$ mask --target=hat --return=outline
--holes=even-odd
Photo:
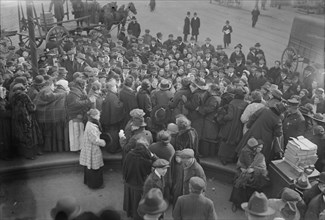
[[[217,45],[216,50],[222,50],[223,49],[222,45]]]
[[[84,60],[86,60],[85,54],[81,53],[78,53],[76,57],[77,58]]]
[[[251,214],[257,216],[269,216],[273,214],[274,214],[275,211],[270,207],[268,205],[268,200],[265,194],[263,193],[254,192],[252,196],[250,197],[249,201],[241,204],[242,209]]]
[[[92,118],[93,118],[101,113],[96,109],[90,109],[87,113],[87,115],[91,117]]]
[[[246,92],[243,87],[240,86],[235,88],[233,93],[236,95],[244,97],[242,96],[244,96]]]
[[[150,30],[149,29],[145,29],[145,33],[150,33]]]
[[[26,88],[23,84],[19,83],[18,83],[14,85],[12,91],[15,92],[19,90],[22,91],[26,90]]]
[[[324,89],[322,88],[317,88],[315,91],[316,94],[323,94],[324,93]]]
[[[133,20],[136,20],[136,17],[134,16],[133,15],[131,19]]]
[[[159,89],[163,91],[169,90],[172,86],[171,82],[169,80],[165,79],[163,79],[158,86]]]
[[[171,134],[175,134],[179,132],[178,126],[174,123],[169,123],[167,126],[167,132],[169,132]]]
[[[296,179],[294,183],[296,187],[303,190],[308,189],[312,188],[311,187],[311,185],[307,176],[308,175],[303,174],[301,175]]]
[[[296,206],[295,203],[289,202],[288,201],[282,209],[281,208],[281,213],[283,217],[287,220],[289,220],[294,219],[298,211]]]
[[[320,113],[315,113],[317,114],[313,114],[315,115],[311,118],[319,122],[325,123],[325,116]]]
[[[138,64],[134,62],[130,62],[128,65],[129,68],[131,69],[135,69],[139,68]]]
[[[188,87],[191,83],[191,79],[189,77],[185,77],[181,79],[181,83],[183,87]]]
[[[63,75],[68,73],[69,72],[65,69],[67,68],[61,67],[59,67],[58,72],[59,75]]]
[[[168,37],[173,37],[173,34],[169,34]]]
[[[325,133],[325,131],[323,127],[319,125],[315,126],[313,129],[313,133],[316,135],[324,135]]]
[[[251,51],[257,49],[254,47],[250,47],[249,50]]]
[[[54,84],[59,85],[60,85],[67,91],[69,91],[70,90],[68,84],[70,83],[68,81],[64,79],[61,79],[59,80]]]
[[[276,89],[273,89],[275,90],[271,90],[271,94],[276,98],[280,100],[282,99],[283,94],[280,90]]]
[[[168,202],[163,199],[163,195],[160,189],[156,188],[153,188],[148,191],[148,192],[144,197],[139,203],[138,209],[140,213],[149,214],[153,215],[165,212],[167,210],[168,206]]]
[[[195,41],[195,38],[192,36],[191,35],[190,41]]]
[[[204,180],[202,178],[195,176],[194,176],[190,178],[189,183],[190,187],[192,188],[192,192],[200,192],[204,189],[206,188],[206,184]]]
[[[253,137],[251,138],[247,141],[247,145],[252,148],[254,148],[258,146],[259,144],[257,140]]]
[[[208,36],[205,41],[211,42],[211,40]]]
[[[138,118],[133,118],[133,120],[132,125],[136,127],[144,127],[148,125],[146,124],[143,117],[136,117]]]
[[[275,108],[279,114],[281,114],[287,110],[287,109],[284,103],[280,102],[281,103],[277,103],[275,106]]]
[[[299,201],[301,200],[301,197],[299,193],[294,190],[287,187],[286,187],[282,190],[281,197],[282,201],[286,202],[290,202]]]
[[[146,89],[150,88],[151,84],[149,80],[147,79],[146,79],[142,81],[141,86],[142,89]]]
[[[258,47],[262,46],[261,45],[260,43],[257,43],[253,46]]]
[[[152,166],[155,168],[165,168],[170,167],[170,164],[167,160],[163,159],[159,159],[161,158],[157,159],[155,162],[154,161]]]
[[[27,78],[23,76],[18,76],[20,77],[16,77],[14,80],[14,82],[15,84],[20,83],[24,85],[27,85]]]
[[[293,106],[297,106],[301,103],[300,102],[296,97],[293,97],[289,99],[288,98],[287,102],[289,105]]]
[[[151,118],[154,124],[162,125],[164,124],[170,119],[171,115],[171,110],[167,107],[169,106],[162,106],[156,105],[152,110],[151,114]]]
[[[183,159],[185,159],[194,158],[194,150],[192,149],[186,148],[179,152],[178,156]]]
[[[76,199],[72,197],[65,197],[63,198],[58,200],[55,207],[51,210],[51,215],[54,219],[59,212],[63,212],[67,215],[69,219],[72,219],[77,216],[81,213],[81,208]]]
[[[321,172],[318,179],[317,179],[319,183],[321,183],[325,184],[325,172]]]
[[[241,49],[242,49],[242,44],[238,43],[240,44],[238,44],[234,47],[236,50],[237,47]]]
[[[158,131],[157,138],[158,140],[165,143],[170,143],[171,137],[169,132],[163,130],[159,132]]]
[[[300,105],[299,110],[304,116],[311,117],[313,116],[313,111],[312,107],[311,110],[307,105],[307,103],[305,106],[301,106]]]
[[[34,83],[33,84],[37,86],[43,85],[45,82],[44,77],[41,75],[37,75],[34,80]]]
[[[134,109],[130,111],[129,115],[133,118],[140,118],[145,116],[145,112],[141,109]]]
[[[196,78],[193,83],[199,88],[202,90],[206,90],[208,89],[208,85],[207,87],[205,80],[203,78],[199,77],[200,78]]]

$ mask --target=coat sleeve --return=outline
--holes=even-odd
[[[89,131],[88,138],[91,143],[95,145],[97,145],[103,147],[106,145],[105,141],[101,139],[100,138],[98,134],[95,130],[94,131],[93,129]]]
[[[224,117],[225,122],[226,121],[229,121],[233,119],[234,115],[234,106],[231,104],[229,104],[228,108],[227,113]]]
[[[182,209],[181,211],[181,197],[178,198],[173,211],[172,214],[174,220],[182,220],[181,213]]]
[[[252,115],[251,116],[248,121],[247,124],[247,128],[250,128],[259,117],[262,113],[264,110],[264,108],[261,108]]]
[[[316,196],[316,197],[312,199],[308,206],[308,208],[305,215],[305,219],[312,220],[316,220],[320,219],[318,217],[320,213],[318,209],[318,205],[319,206],[321,205],[317,203],[321,202],[320,201],[319,196]]]
[[[153,106],[152,102],[150,98],[150,96],[144,96],[144,105],[145,109],[144,110],[146,114],[146,115],[150,115],[150,114],[152,110],[152,106]]]
[[[206,104],[205,102],[201,107],[200,105],[198,111],[199,111],[201,115],[206,115],[215,111],[216,111],[218,104],[218,103],[217,99],[216,99],[212,97],[211,97],[207,100]]]
[[[211,220],[216,220],[218,219],[217,216],[214,206],[213,202],[211,200],[210,203],[208,211],[208,218],[206,219]]]

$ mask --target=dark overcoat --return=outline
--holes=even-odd
[[[264,144],[262,151],[265,157],[267,165],[271,158],[273,151],[273,141],[275,137],[279,137],[283,135],[282,126],[281,116],[277,114],[275,110],[267,108],[262,108],[253,114],[247,124],[247,126],[249,129],[245,134],[238,145],[236,151],[239,152],[246,145],[249,138],[254,137],[255,139],[259,139],[263,140]]]
[[[183,34],[187,34],[186,35],[190,34],[190,18],[186,17],[184,20]]]
[[[239,143],[242,137],[243,125],[240,119],[241,116],[243,112],[248,104],[246,101],[238,99],[233,99],[229,104],[226,115],[222,118],[225,122],[224,126],[228,128],[228,134],[222,141],[219,149],[218,156],[222,158],[226,161],[227,161],[231,162],[235,157],[235,152],[237,144]]]
[[[76,85],[74,85],[71,89],[66,99],[67,105],[67,112],[69,120],[76,119],[76,118],[81,116],[82,119],[84,115],[87,111],[88,111],[91,105],[91,103],[84,92],[83,92],[82,88]]]
[[[144,111],[146,117],[149,117],[152,110],[152,104],[151,100],[150,93],[148,90],[140,89],[138,93],[136,98],[137,98],[138,107]]]
[[[183,195],[189,194],[189,182],[192,176],[193,178],[194,176],[202,178],[205,182],[206,180],[206,176],[202,167],[199,163],[195,160],[193,164],[189,167],[188,168],[184,168],[183,186]]]
[[[200,18],[196,17],[196,19],[193,17],[191,20],[192,35],[199,35],[200,22]]]
[[[312,220],[318,220],[320,219],[319,216],[321,212],[325,209],[325,203],[323,198],[323,194],[321,193],[312,199],[308,206],[308,208],[305,215],[305,219]]]
[[[129,116],[130,111],[138,107],[138,105],[136,97],[136,93],[132,88],[125,86],[124,85],[119,94],[119,97],[121,101],[123,104],[125,115],[125,126],[127,122],[130,118],[130,114]]]
[[[188,87],[186,88],[181,88],[180,90],[176,91],[174,95],[170,101],[169,104],[169,106],[172,110],[172,118],[174,119],[176,115],[181,114],[187,115],[188,113],[188,112],[185,108],[184,103],[182,99],[183,94],[186,98],[189,98],[191,94],[191,92],[189,88]]]
[[[296,113],[290,114],[287,112],[285,115],[283,122],[283,130],[284,142],[284,146],[286,146],[291,137],[297,137],[305,134],[305,119],[304,117],[299,110]]]
[[[191,193],[190,194],[179,197],[174,210],[173,213],[173,219],[176,220],[199,220],[197,219],[204,220],[217,220],[217,214],[216,214],[214,206],[213,201],[201,194]]]
[[[143,196],[147,194],[150,190],[150,189],[154,188],[158,188],[159,189],[164,193],[164,187],[165,185],[164,178],[162,178],[158,177],[156,173],[153,171],[146,179],[144,183],[143,192]]]
[[[229,25],[230,26],[225,25],[225,27],[224,25],[222,31],[224,34],[224,38],[223,38],[225,45],[226,43],[229,44],[231,43],[231,35],[232,31],[233,31],[231,26]],[[226,31],[230,31],[229,32],[227,35]]]
[[[151,169],[153,160],[148,149],[143,146],[138,146],[127,154],[123,164],[122,170],[124,183],[124,192],[123,209],[127,214],[128,217],[131,217],[136,220],[141,219],[139,216],[137,211],[138,205],[142,197],[143,191],[144,183],[147,177],[151,173]]]

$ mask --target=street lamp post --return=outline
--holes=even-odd
[[[37,74],[38,76],[38,68],[36,43],[35,42],[35,37],[33,12],[33,0],[26,0],[26,10],[28,22],[29,39],[30,53],[32,66],[33,74],[32,74],[34,78]]]

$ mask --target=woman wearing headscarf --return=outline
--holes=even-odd
[[[82,142],[81,143],[80,161],[80,165],[84,166],[84,182],[88,187],[93,189],[100,188],[103,184],[103,166],[104,166],[102,153],[100,147],[106,147],[106,142],[110,142],[111,138],[106,134],[102,134],[102,129],[99,120],[100,116],[100,112],[96,109],[91,109],[87,112],[88,118],[88,122],[87,122]]]
[[[55,87],[53,80],[48,80],[47,83],[43,84],[43,87],[40,91],[36,96],[34,100],[36,107],[36,117],[39,124],[44,141],[44,145],[42,146],[42,150],[49,152],[56,152],[69,151],[68,126],[67,122],[66,105],[66,97],[67,93],[66,91],[58,90],[54,93]]]
[[[248,104],[244,99],[245,96],[243,88],[239,87],[234,90],[235,95],[233,100],[229,104],[226,115],[222,118],[225,122],[222,129],[228,130],[228,135],[224,137],[221,141],[220,148],[219,146],[218,156],[224,165],[230,162],[234,162],[236,156],[236,152],[235,150],[242,137],[243,124],[240,120],[240,118],[245,109]]]

